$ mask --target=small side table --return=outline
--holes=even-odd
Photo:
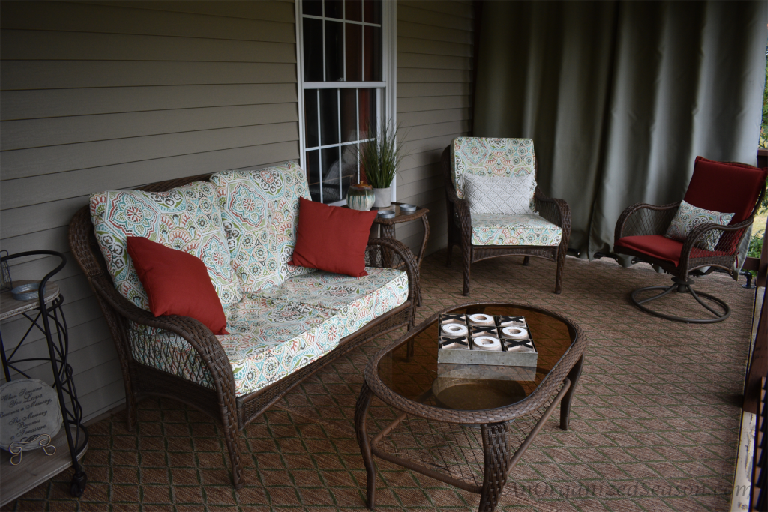
[[[57,393],[63,422],[63,427],[50,443],[58,448],[53,456],[45,456],[38,450],[25,453],[21,464],[14,466],[9,464],[10,456],[5,450],[0,455],[0,504],[6,504],[69,467],[74,466],[75,472],[70,485],[70,494],[77,498],[83,494],[87,481],[87,477],[80,462],[88,447],[88,430],[82,423],[82,409],[76,394],[72,369],[67,360],[69,344],[66,321],[61,308],[64,300],[56,284],[48,280],[65,266],[66,260],[60,253],[52,251],[29,251],[0,258],[3,261],[20,257],[46,255],[60,258],[60,264],[44,277],[40,285],[40,291],[34,299],[22,301],[14,300],[10,291],[3,292],[0,296],[0,320],[6,320],[19,316],[26,318],[32,324],[10,354],[6,354],[4,342],[0,331],[0,356],[5,382],[11,381],[11,368],[21,377],[31,378],[17,364],[33,361],[49,361],[53,373],[54,387]],[[36,331],[42,332],[48,353],[39,357],[15,357],[19,349],[27,340],[30,334]],[[26,283],[26,281],[15,281],[17,285]]]
[[[422,245],[417,258],[417,262],[419,273],[421,266],[430,232],[429,222],[427,216],[429,209],[418,207],[414,213],[401,213],[399,206],[405,203],[393,202],[391,207],[383,208],[374,208],[371,210],[390,210],[395,212],[395,217],[386,219],[378,217],[374,220],[374,224],[379,226],[379,237],[383,238],[396,239],[396,232],[395,225],[399,223],[403,223],[421,219],[423,224],[424,230]],[[419,295],[417,298],[417,305],[421,307],[421,294],[419,290]]]

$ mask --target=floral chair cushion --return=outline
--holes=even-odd
[[[562,239],[562,229],[558,226],[549,222],[536,214],[509,215],[487,214],[472,215],[472,245],[520,245],[543,246],[558,246]]]
[[[276,299],[270,299],[247,294],[242,301],[226,310],[228,318],[227,329],[230,334],[217,336],[232,366],[235,382],[236,396],[240,397],[259,390],[304,367],[335,348],[342,337],[343,319],[333,311],[313,306]],[[207,387],[213,387],[211,376],[201,363],[198,355],[184,339],[172,333],[158,329],[134,324],[130,331],[130,339],[134,358],[139,362],[181,377]]]
[[[295,244],[299,205],[298,197],[310,198],[306,177],[303,170],[294,161],[283,165],[255,170],[231,170],[213,174],[210,179],[215,186],[234,271],[239,278],[242,291],[247,293],[256,292],[274,286],[278,286],[288,277],[305,274],[315,270],[288,265]]]
[[[528,200],[530,207],[529,212],[534,212],[533,193],[536,187],[535,176],[535,156],[533,143],[531,139],[512,139],[465,137],[457,137],[451,146],[452,152],[452,175],[457,196],[462,199],[466,197],[465,180],[467,175],[485,176],[507,178],[522,178],[528,176],[533,176],[532,183]]]
[[[155,193],[135,190],[109,191],[93,194],[90,198],[90,210],[96,237],[116,289],[125,297],[139,307],[149,310],[148,298],[126,249],[128,236],[144,237],[173,249],[182,250],[199,258],[205,263],[209,275],[223,306],[234,304],[241,299],[237,279],[232,270],[226,237],[218,207],[214,187],[208,182],[196,182],[167,192]]]
[[[408,277],[405,272],[393,269],[365,267],[369,275],[361,278],[321,271],[312,274],[295,277],[287,280],[279,287],[271,288],[260,294],[265,297],[295,301],[338,312],[344,321],[343,337],[350,335],[375,318],[403,304],[407,299],[409,291]]]

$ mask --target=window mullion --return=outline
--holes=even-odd
[[[360,126],[359,99],[359,89],[356,88],[355,91],[356,115],[355,114],[356,124],[356,129],[355,140],[358,141],[355,145],[355,156],[357,172],[357,182],[361,184],[361,181],[359,155]]]
[[[318,144],[318,174],[319,178],[320,200],[321,204],[323,201],[323,175],[322,144],[321,119],[320,115],[321,111],[320,106],[320,89],[316,90],[317,99],[316,104],[317,102]]]
[[[343,200],[343,158],[342,150],[341,121],[341,117],[340,113],[341,107],[340,89],[337,89],[337,126],[339,146],[338,147],[339,169],[339,197]]]

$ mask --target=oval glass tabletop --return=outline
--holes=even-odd
[[[440,314],[462,314],[469,315],[482,314],[496,316],[524,316],[538,355],[535,366],[518,366],[491,364],[461,364],[438,362],[439,339],[440,328],[438,315],[421,325],[398,345],[382,356],[377,368],[378,374],[383,384],[402,397],[415,402],[446,409],[471,411],[493,409],[514,404],[531,395],[557,364],[576,339],[576,327],[551,313],[536,308],[511,305],[478,304],[444,311]],[[412,356],[408,359],[408,343],[413,340]]]

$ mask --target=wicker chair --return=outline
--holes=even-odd
[[[541,257],[557,263],[555,293],[561,294],[563,270],[570,235],[571,219],[569,206],[564,200],[548,198],[536,186],[533,196],[533,208],[538,215],[473,214],[471,202],[465,195],[465,180],[467,175],[508,178],[512,189],[516,184],[516,178],[524,174],[536,174],[537,166],[532,141],[528,139],[498,139],[467,137],[459,137],[442,154],[442,164],[447,202],[448,244],[447,266],[451,264],[451,254],[453,246],[458,243],[462,250],[464,267],[463,294],[468,295],[470,291],[470,268],[472,263],[494,257],[512,255],[524,255],[523,265],[527,265],[531,256]]]
[[[88,205],[76,212],[70,223],[69,238],[72,253],[86,276],[107,322],[117,350],[123,375],[126,396],[128,429],[132,430],[136,424],[136,402],[147,396],[168,397],[188,404],[221,421],[232,467],[232,479],[235,488],[241,488],[244,483],[239,447],[239,432],[300,382],[327,364],[375,336],[403,327],[412,327],[415,319],[415,298],[419,293],[418,270],[415,260],[409,249],[396,240],[382,239],[369,239],[365,265],[372,267],[402,267],[409,275],[409,293],[407,301],[398,307],[376,318],[357,331],[341,340],[337,347],[313,362],[260,390],[243,396],[236,396],[233,371],[226,353],[214,334],[198,320],[181,316],[166,316],[154,317],[150,312],[139,308],[122,296],[115,288],[96,240]],[[163,329],[184,338],[193,348],[203,362],[213,381],[212,389],[177,376],[140,363],[134,357],[128,333],[130,322]],[[207,180],[211,174],[206,174],[151,184],[139,189],[152,192],[162,192],[197,181]],[[185,374],[193,375],[197,369],[189,367]],[[184,364],[191,365],[191,359]]]
[[[645,204],[636,204],[625,209],[616,223],[614,252],[633,256],[638,260],[650,263],[673,275],[673,285],[643,287],[631,292],[631,300],[636,306],[647,313],[670,320],[694,323],[711,323],[725,320],[730,314],[730,308],[722,299],[694,290],[692,275],[709,273],[716,267],[730,272],[737,280],[739,247],[753,222],[754,215],[763,197],[768,169],[762,169],[739,163],[720,163],[697,157],[694,164],[694,172],[683,201],[691,205],[715,212],[735,213],[727,225],[708,222],[695,225],[685,238],[672,238],[665,236],[683,202],[660,206]],[[704,318],[687,318],[650,309],[644,304],[673,293],[688,293],[713,316]],[[658,294],[645,298],[640,298],[649,290],[660,290]]]

